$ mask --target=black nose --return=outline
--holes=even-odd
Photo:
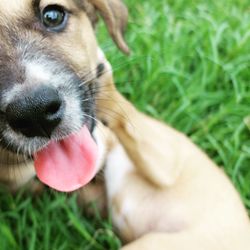
[[[19,98],[13,102],[8,105],[6,110],[7,122],[15,131],[20,132],[24,135],[28,137],[34,137],[38,136],[43,137],[50,137],[54,129],[58,126],[62,119],[63,113],[63,102],[58,93],[54,88],[44,86],[27,92],[24,96]]]

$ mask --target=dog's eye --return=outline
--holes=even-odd
[[[58,5],[50,5],[46,7],[45,7],[42,12],[42,20],[43,24],[48,30],[57,32],[61,31],[65,28],[67,21],[67,13],[64,9],[64,8]]]

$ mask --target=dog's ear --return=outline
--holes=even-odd
[[[119,49],[123,51],[124,53],[129,54],[130,51],[124,39],[124,34],[127,24],[128,16],[128,12],[126,7],[121,0],[88,0],[100,14],[104,20],[107,26],[109,32],[112,38],[117,45]]]

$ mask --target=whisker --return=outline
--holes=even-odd
[[[138,57],[131,58],[122,63],[118,64],[115,66],[113,66],[111,70],[105,69],[102,73],[102,75],[108,73],[116,72],[117,70],[122,68],[123,67],[124,67],[130,63],[136,61],[136,60],[140,60],[146,57],[147,56],[136,56]],[[95,73],[97,72],[98,66],[98,64],[94,69],[89,71],[88,73],[84,75],[84,79],[82,83],[79,85],[82,86],[83,84],[87,84],[91,82],[96,79],[96,74],[93,73]],[[89,76],[92,76],[92,78],[88,79]],[[92,75],[94,74],[94,76]]]

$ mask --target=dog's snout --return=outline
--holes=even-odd
[[[50,137],[53,131],[60,123],[63,117],[63,102],[61,98],[56,89],[47,86],[43,86],[36,89],[30,91],[22,97],[19,98],[11,103],[7,106],[6,113],[7,121],[11,128],[18,132],[20,132],[24,135],[28,137]]]

